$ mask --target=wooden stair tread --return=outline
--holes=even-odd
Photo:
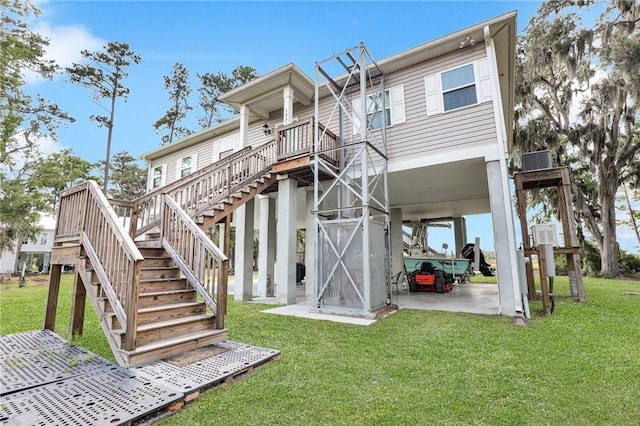
[[[158,296],[172,294],[189,293],[194,292],[196,291],[192,288],[188,289],[185,289],[169,290],[153,292],[143,292],[139,293],[139,296],[149,297],[154,296]]]
[[[204,302],[195,301],[197,302],[187,302],[177,303],[169,305],[160,305],[147,307],[138,309],[138,313],[144,313],[161,312],[167,310],[184,308],[189,307],[194,307],[200,305],[204,305]]]
[[[227,333],[227,329],[216,329],[212,330],[206,330],[158,341],[143,345],[138,346],[134,351],[129,351],[119,350],[126,355],[131,355],[145,353],[177,345],[182,343]]]
[[[195,315],[167,320],[154,322],[137,326],[138,333],[151,330],[170,327],[182,325],[183,324],[215,318],[215,316],[210,314],[198,314],[200,315]]]
[[[139,281],[140,283],[159,282],[168,282],[173,281],[186,280],[186,278],[180,277],[168,277],[162,278],[159,277],[155,278],[140,278]]]

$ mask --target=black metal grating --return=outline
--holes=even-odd
[[[0,398],[0,425],[16,424],[43,425],[117,425],[127,423],[159,410],[166,406],[183,398],[183,394],[122,367],[112,366],[106,371],[95,374],[89,374],[14,393]]]
[[[95,354],[80,347],[71,344],[57,345],[54,341],[54,346],[43,346],[37,349],[0,355],[0,395],[6,394],[82,375],[99,373],[115,364]]]
[[[181,400],[191,391],[212,386],[230,377],[234,377],[279,355],[279,351],[228,341],[221,342],[217,346],[227,351],[188,365],[180,367],[161,361],[136,369],[128,369],[120,367],[93,353],[67,342],[53,332],[44,330],[0,336],[0,425],[113,425],[126,424],[154,414],[170,404]]]
[[[263,363],[280,354],[277,350],[262,348],[225,340],[216,345],[229,350],[228,351],[185,366],[179,367],[161,360],[136,369],[140,373],[152,379],[160,382],[179,391],[187,393],[200,389],[209,387]]]
[[[44,329],[46,330],[31,331],[5,335],[0,336],[0,356],[14,354],[17,352],[21,352],[39,349],[45,347],[51,349],[68,345],[69,343],[52,331]]]

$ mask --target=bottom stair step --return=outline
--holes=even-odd
[[[157,341],[165,340],[190,334],[194,332],[211,330],[215,328],[215,316],[208,314],[200,314],[179,318],[175,318],[163,321],[147,323],[147,324],[138,325],[137,329],[136,346],[142,346]]]
[[[139,346],[133,351],[126,351],[120,350],[120,353],[126,361],[128,367],[135,367],[180,354],[206,346],[216,344],[228,338],[226,329],[210,330],[196,332]]]

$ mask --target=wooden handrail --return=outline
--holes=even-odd
[[[278,147],[277,157],[279,161],[286,160],[296,157],[316,153],[334,165],[338,165],[338,156],[339,138],[322,124],[318,123],[320,131],[320,140],[318,144],[314,144],[314,132],[315,118],[310,118],[289,124],[277,129],[276,136],[276,143]]]
[[[233,155],[226,158],[216,167],[207,168],[208,173],[201,173],[192,178],[187,177],[152,193],[147,194],[136,201],[131,222],[131,235],[135,237],[160,224],[162,194],[169,194],[183,210],[190,214],[194,212],[209,208],[227,198],[235,191],[247,184],[247,182],[269,169],[275,161],[275,140],[259,147],[247,150],[243,154]]]
[[[123,346],[123,350],[133,350],[135,346],[137,314],[137,302],[139,282],[139,273],[143,257],[133,241],[125,231],[111,205],[94,181],[88,181],[64,192],[61,197],[58,224],[54,244],[76,242],[82,245],[88,256],[104,291],[121,325],[126,332]]]
[[[162,244],[186,278],[216,316],[225,314],[218,310],[218,302],[214,301],[212,296],[205,286],[205,284],[213,294],[214,282],[207,282],[210,280],[214,281],[219,274],[215,273],[215,269],[220,270],[228,259],[210,240],[207,236],[190,217],[168,194],[163,194],[163,225],[161,230]],[[218,301],[227,295],[217,292]]]
[[[248,146],[236,152],[235,152],[230,155],[208,165],[182,178],[162,187],[156,188],[144,195],[134,200],[134,203],[141,203],[154,197],[159,194],[168,192],[189,184],[203,176],[229,163],[233,160],[241,156],[245,155],[253,149],[252,146]]]

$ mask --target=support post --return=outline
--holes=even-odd
[[[577,231],[575,221],[569,219],[569,213],[572,213],[570,181],[569,172],[569,168],[562,168],[561,173],[562,177],[561,184],[558,190],[559,208],[563,231],[564,246],[573,248],[578,247]],[[567,254],[567,265],[570,287],[571,297],[575,298],[580,302],[586,302],[586,298],[582,276],[580,257],[578,253]]]
[[[518,312],[522,310],[522,304],[520,296],[520,288],[517,267],[515,236],[510,201],[510,197],[503,192],[504,188],[503,184],[507,181],[506,170],[499,161],[488,161],[486,165],[494,235],[494,244],[496,255],[498,284],[500,296],[500,306],[501,314],[509,316],[516,316]]]
[[[216,329],[224,329],[224,321],[227,310],[229,264],[229,260],[226,261],[222,262],[221,268],[219,269],[218,286],[217,292],[218,292],[217,304],[218,311],[216,315]],[[230,258],[230,237],[231,215],[227,215],[225,219],[225,223],[223,227],[224,231],[224,235],[220,235],[220,240],[222,241],[223,251],[228,258]]]
[[[47,299],[43,329],[54,331],[55,325],[57,306],[60,284],[62,265],[58,264],[53,264],[51,269],[48,292],[47,293]]]
[[[543,307],[543,313],[545,316],[550,314],[549,282],[548,281],[546,263],[546,257],[544,247],[544,245],[537,245],[537,251],[539,266],[540,281],[541,291],[541,295]]]
[[[466,224],[466,217],[454,217],[453,220],[454,231],[455,243],[455,252],[457,257],[462,257],[461,253],[463,248],[467,241]]]
[[[402,282],[401,279],[403,279],[401,272],[403,272],[403,240],[402,217],[402,209],[398,208],[394,208],[390,210],[390,231],[391,249],[392,269],[391,273],[394,278],[399,274],[401,275],[398,279],[398,283]]]
[[[258,195],[260,213],[259,234],[258,274],[258,296],[265,297],[273,296],[274,265],[275,261],[275,240],[276,236],[275,227],[275,202],[267,195]]]
[[[83,333],[84,314],[85,310],[86,294],[86,289],[77,268],[74,274],[73,290],[69,329],[69,340],[72,340],[74,335],[82,335]]]
[[[276,299],[278,303],[291,304],[296,304],[296,272],[297,220],[297,180],[284,176],[278,180],[277,236],[276,259],[277,264],[276,275]]]
[[[531,248],[531,245],[528,232],[528,227],[526,215],[526,198],[524,191],[522,175],[519,172],[514,175],[514,182],[516,190],[516,196],[522,239],[523,248],[527,257],[526,250]],[[531,260],[531,256],[529,256],[529,262],[525,262],[525,268],[529,301],[537,299],[533,269]]]
[[[253,294],[253,248],[254,226],[254,200],[250,200],[236,210],[236,247],[235,270],[235,281],[234,296],[236,301],[251,301]]]
[[[309,189],[306,193],[306,205],[307,209],[306,218],[305,245],[305,268],[306,272],[305,279],[305,302],[312,304],[314,300],[314,293],[315,295],[314,285],[316,278],[315,273],[316,269],[315,264],[316,260],[315,245],[315,241],[318,236],[318,232],[316,226],[314,214],[312,212],[314,205],[314,191]]]

